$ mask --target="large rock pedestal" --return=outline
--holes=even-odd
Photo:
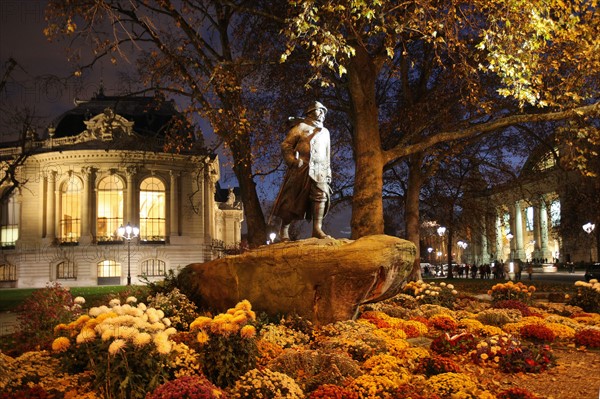
[[[241,255],[218,259],[205,263],[190,264],[181,271],[178,278],[184,293],[200,302],[200,308],[223,312],[243,299],[250,300],[255,311],[263,311],[270,315],[296,314],[318,324],[325,324],[341,320],[352,319],[360,305],[390,298],[399,292],[412,268],[416,250],[412,242],[385,235],[375,235],[361,238],[355,241],[344,239],[310,239],[264,246]]]

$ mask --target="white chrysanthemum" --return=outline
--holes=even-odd
[[[163,317],[162,322],[166,327],[170,327],[171,326],[171,322],[169,318],[164,318]]]
[[[137,347],[141,347],[146,345],[150,343],[152,339],[151,335],[145,332],[143,332],[134,336],[133,340],[133,344]]]
[[[75,298],[74,299],[74,303],[79,305],[83,305],[85,302],[85,298],[84,298],[80,296],[79,296]]]
[[[137,307],[143,311],[144,311],[148,308],[147,307],[144,303],[141,303],[137,304]]]
[[[172,348],[172,344],[171,342],[167,340],[168,341],[159,340],[161,341],[155,341],[156,348],[159,353],[165,355],[170,353]]]
[[[120,338],[122,338],[126,340],[132,340],[134,336],[138,334],[139,332],[138,330],[132,327],[126,326],[122,326],[117,328],[115,335]]]
[[[165,330],[165,333],[169,336],[177,333],[177,330],[175,328],[171,327]]]
[[[131,296],[127,298],[126,301],[127,304],[132,303],[137,303],[137,298],[133,296]]]
[[[109,306],[111,307],[115,307],[120,305],[121,304],[120,299],[116,298],[115,298],[111,300],[110,299]]]

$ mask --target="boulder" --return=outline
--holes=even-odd
[[[416,250],[411,242],[387,235],[372,235],[355,240],[341,239],[310,239],[264,246],[244,253],[207,262],[187,265],[179,274],[178,281],[182,291],[199,303],[200,308],[222,312],[244,299],[250,300],[255,311],[264,312],[271,316],[287,314],[296,314],[318,324],[323,324],[355,318],[359,305],[385,300],[399,293],[412,268]]]

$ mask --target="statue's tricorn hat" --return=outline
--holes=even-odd
[[[317,101],[313,101],[315,102],[312,104],[305,110],[304,115],[308,115],[313,111],[317,109],[322,109],[326,115],[327,111],[328,112],[327,108],[321,103]]]

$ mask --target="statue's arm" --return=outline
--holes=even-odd
[[[282,155],[287,166],[289,167],[298,166],[298,160],[295,153],[297,144],[300,137],[300,133],[297,128],[292,128],[288,133],[285,139],[281,144]]]

